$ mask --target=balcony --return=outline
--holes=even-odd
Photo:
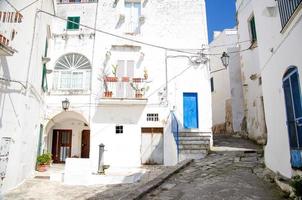
[[[21,13],[17,12],[12,12],[0,11],[0,22],[7,23],[21,23],[22,21],[23,15]]]
[[[293,1],[285,0],[277,0],[278,2],[278,4],[280,16],[282,28],[285,28],[287,25],[291,20],[294,15],[294,14],[302,4],[302,0],[291,0]]]
[[[69,4],[84,3],[95,3],[99,1],[97,0],[57,0],[57,4]]]
[[[0,56],[12,56],[14,54],[15,50],[10,47],[9,46],[9,42],[10,42],[6,37],[1,34],[0,35]]]
[[[147,99],[144,94],[148,91],[149,87],[148,85],[147,87],[147,81],[143,78],[138,78],[120,77],[122,78],[114,77],[104,77],[103,80],[103,89],[101,101],[100,103],[103,104],[127,104],[131,103],[138,104],[145,104],[147,103]]]

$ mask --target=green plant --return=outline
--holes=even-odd
[[[133,89],[134,90],[137,92],[144,94],[149,90],[149,86],[144,85],[140,87],[139,84],[131,82],[130,85]]]
[[[117,71],[118,65],[112,65],[112,74],[115,76],[113,77],[117,77]]]
[[[51,160],[52,160],[52,156],[51,153],[45,153],[43,154],[38,156],[37,159],[37,163],[41,165],[45,165],[50,164]]]
[[[297,176],[293,176],[290,182],[291,187],[292,186],[297,197],[301,197],[302,195],[302,176],[296,175]]]

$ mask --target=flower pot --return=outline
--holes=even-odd
[[[135,98],[141,99],[143,95],[141,94],[143,93],[136,92],[135,94]]]
[[[42,172],[48,171],[47,170],[49,165],[43,164],[38,164],[37,167],[37,171]]]
[[[118,78],[116,77],[106,77],[103,79],[107,82],[117,82],[118,80]]]
[[[112,91],[105,91],[104,93],[104,97],[108,98],[112,98]]]
[[[129,82],[129,77],[122,77],[122,82]]]

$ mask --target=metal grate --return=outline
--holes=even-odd
[[[280,16],[282,28],[284,28],[287,24],[294,13],[299,6],[302,2],[302,0],[277,0],[278,2],[278,4]]]

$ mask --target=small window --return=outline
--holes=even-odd
[[[68,17],[67,26],[67,30],[77,30],[79,29],[80,17]]]
[[[43,64],[42,75],[42,85],[41,85],[43,92],[47,92],[48,88],[47,79],[47,71],[46,64]]]
[[[147,121],[159,121],[158,113],[148,113],[147,116]]]
[[[116,125],[115,130],[116,128],[115,132],[116,130],[116,134],[123,134],[123,126],[121,125]]]
[[[214,92],[214,80],[212,76],[210,80],[211,84],[211,92]]]
[[[257,42],[257,35],[256,31],[255,18],[256,17],[252,16],[249,21],[249,25],[250,31],[251,42],[253,43]]]
[[[259,77],[258,80],[258,84],[261,85],[262,85],[262,77]]]

